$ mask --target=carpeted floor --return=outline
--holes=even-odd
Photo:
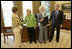
[[[50,44],[47,40],[46,44],[42,43],[41,45],[37,40],[37,44],[34,43],[30,44],[28,43],[30,42],[26,42],[22,43],[21,48],[71,48],[71,31],[67,30],[65,30],[61,29],[60,36],[60,42],[58,44],[56,41],[56,35],[55,37],[56,33],[56,31],[54,37],[51,43]],[[4,44],[4,41],[3,34],[1,34],[1,48],[14,48],[14,40],[12,36],[9,36],[7,40],[7,36],[6,38],[6,44]]]

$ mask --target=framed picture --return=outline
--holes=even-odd
[[[66,13],[71,12],[71,3],[66,3],[62,4],[62,10]]]

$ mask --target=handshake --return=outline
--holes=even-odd
[[[23,27],[23,22],[21,22],[21,26]]]

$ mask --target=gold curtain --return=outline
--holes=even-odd
[[[36,14],[39,12],[39,6],[41,5],[41,1],[32,1],[33,13]]]
[[[16,6],[17,7],[19,12],[19,16],[23,16],[23,12],[22,1],[13,1],[13,2]]]
[[[35,14],[39,13],[39,6],[41,5],[41,1],[32,1],[32,9],[33,7],[32,11],[33,9],[33,14]],[[22,1],[14,1],[17,3],[15,3],[19,10],[19,16],[23,16],[23,6],[22,8],[23,4],[22,6]],[[55,1],[50,1],[50,14],[51,16],[51,12],[55,9],[54,8]]]
[[[55,1],[50,1],[50,16],[51,14],[54,9]]]
[[[36,14],[39,12],[39,7],[41,4],[41,2],[39,1],[32,1],[32,3],[33,13]],[[22,1],[13,1],[15,2],[14,5],[15,3],[18,8],[19,10],[19,16],[23,16],[23,9],[22,5],[23,7]]]
[[[55,1],[50,1],[50,17],[52,13],[52,12],[54,9]],[[50,26],[52,23],[52,19],[50,22]]]
[[[1,6],[1,33],[2,33],[4,25],[3,15],[2,8]]]

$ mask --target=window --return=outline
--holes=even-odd
[[[3,17],[5,26],[6,27],[12,26],[12,12],[13,2],[11,1],[1,1],[2,9],[3,13]]]
[[[26,9],[31,9],[31,14],[32,12],[32,1],[23,1],[23,19],[25,19],[26,14],[27,16]]]
[[[49,19],[50,17],[50,1],[41,1],[41,5],[44,5],[45,7],[45,12]]]

